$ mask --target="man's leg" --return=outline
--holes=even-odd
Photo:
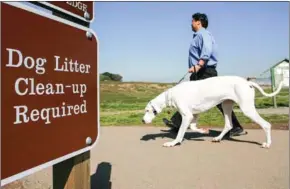
[[[237,135],[243,132],[243,129],[236,116],[233,110],[232,112],[232,117],[231,117],[232,119],[233,127],[230,132],[230,135],[233,136]],[[212,68],[209,68],[205,70],[203,74],[202,72],[199,78],[204,79],[211,77],[214,77],[218,75],[216,69]],[[218,104],[217,107],[224,116],[224,114],[222,109],[222,105],[220,104]]]
[[[171,131],[177,133],[181,124],[182,120],[182,117],[178,111],[176,111],[170,119],[170,122],[168,119],[164,118],[163,119],[164,124],[172,129],[171,130]]]

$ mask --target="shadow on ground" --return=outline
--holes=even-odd
[[[212,138],[217,136],[222,132],[210,129],[209,132],[209,134],[205,134],[190,132],[186,132],[184,138],[184,140],[192,140],[199,141],[203,141],[205,140],[201,137],[212,137]],[[162,133],[148,134],[144,135],[140,140],[147,141],[151,140],[155,140],[157,138],[168,138],[175,139],[177,134],[172,132],[169,131],[171,130],[162,130],[161,129]],[[242,140],[236,139],[240,136],[236,136],[234,137],[224,137],[223,141],[224,140],[227,140],[235,142],[239,142],[248,143],[252,144],[261,145],[261,143],[253,141]]]
[[[111,175],[112,167],[111,163],[106,162],[102,162],[97,166],[96,171],[91,177],[91,189],[111,189],[112,184],[110,180],[111,180]]]

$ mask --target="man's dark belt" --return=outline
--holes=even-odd
[[[209,65],[205,67],[208,68],[214,68],[215,70],[216,66],[217,65]]]

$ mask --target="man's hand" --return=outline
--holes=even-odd
[[[195,70],[196,73],[202,68],[198,65],[194,65],[196,66],[192,66],[188,71],[189,73],[193,73]]]

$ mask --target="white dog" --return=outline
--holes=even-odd
[[[170,147],[182,142],[185,133],[190,124],[191,130],[198,131],[197,126],[196,128],[198,114],[204,112],[221,103],[224,113],[225,124],[221,134],[213,139],[214,143],[221,141],[225,134],[232,129],[231,113],[233,109],[234,102],[237,103],[244,114],[263,128],[266,134],[266,141],[261,146],[265,148],[269,148],[271,144],[271,124],[263,119],[257,112],[255,106],[255,91],[253,87],[257,88],[264,96],[271,97],[277,95],[280,91],[282,87],[282,81],[279,85],[278,89],[274,92],[270,94],[265,93],[259,85],[255,83],[236,76],[218,76],[200,80],[183,82],[167,90],[159,95],[148,103],[145,109],[145,113],[142,122],[146,124],[151,123],[155,116],[159,113],[166,107],[175,107],[182,117],[182,122],[178,133],[176,139],[170,142],[166,142],[163,146]]]

